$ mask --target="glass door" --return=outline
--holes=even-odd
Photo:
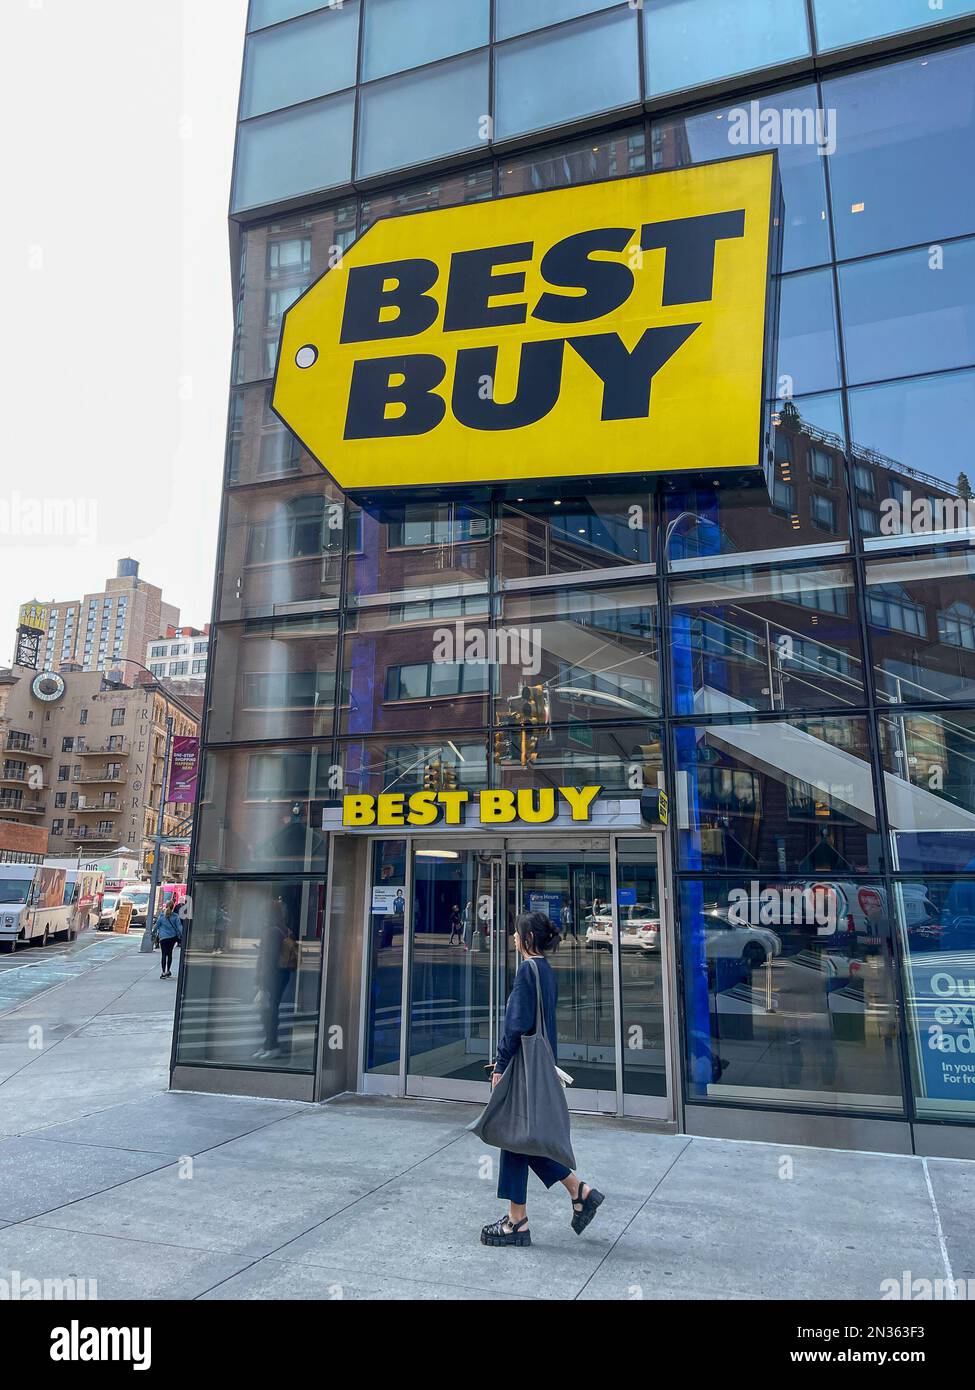
[[[447,844],[442,840],[417,842],[413,849],[411,885],[412,899],[408,1014],[406,1044],[406,1094],[447,1099],[485,1099],[497,1043],[497,1022],[504,1003],[501,937],[502,846]]]
[[[612,899],[612,874],[608,838],[587,841],[588,848],[579,848],[579,842],[509,842],[507,856],[509,933],[521,912],[541,911],[562,931],[562,942],[548,958],[558,980],[557,1047],[560,1065],[574,1077],[567,1094],[571,1109],[617,1112],[617,994]],[[506,980],[509,989],[515,964],[513,948],[508,946]]]

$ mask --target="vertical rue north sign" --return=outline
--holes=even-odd
[[[765,153],[669,171],[378,220],[285,314],[272,399],[275,411],[340,486],[348,491],[665,472],[757,468],[767,462],[767,405],[772,395],[774,298],[781,217],[775,154]]]

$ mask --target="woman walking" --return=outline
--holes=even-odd
[[[536,979],[541,992],[541,1009],[545,1033],[555,1055],[557,986],[556,976],[543,953],[556,947],[561,935],[549,919],[540,912],[519,915],[515,933],[515,946],[521,960],[507,1005],[491,1086],[496,1086],[521,1044],[522,1037],[535,1031],[537,1005]],[[501,1150],[498,1197],[509,1201],[508,1214],[482,1229],[481,1244],[492,1246],[530,1246],[531,1240],[526,1207],[529,1167],[548,1189],[559,1181],[569,1193],[572,1213],[570,1226],[580,1235],[593,1219],[605,1196],[579,1178],[571,1169],[551,1159]]]
[[[155,925],[155,935],[161,948],[161,979],[171,978],[173,953],[176,945],[182,936],[182,925],[178,913],[178,906],[174,898],[169,901],[157,919]]]

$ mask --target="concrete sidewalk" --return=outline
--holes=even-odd
[[[158,979],[158,957],[140,956],[137,941],[110,952],[83,941],[73,959],[95,949],[102,957],[0,1016],[0,1272],[0,1278],[95,1279],[99,1298],[261,1299],[265,1298],[582,1299],[878,1299],[885,1279],[975,1279],[975,1171],[969,1163],[662,1136],[633,1123],[579,1118],[572,1129],[581,1173],[604,1189],[608,1200],[583,1238],[573,1235],[565,1191],[529,1187],[532,1249],[488,1249],[478,1244],[479,1227],[503,1210],[494,1193],[496,1154],[464,1131],[475,1109],[460,1105],[348,1098],[320,1106],[166,1092],[173,984]]]

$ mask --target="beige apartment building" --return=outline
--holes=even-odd
[[[147,874],[151,871],[153,843],[163,782],[167,716],[172,716],[174,735],[196,736],[199,725],[194,712],[173,692],[150,680],[129,687],[102,674],[69,664],[56,672],[17,667],[0,672],[0,823],[47,828],[50,856],[106,856],[126,846]],[[165,808],[164,835],[185,837],[185,846],[169,845],[163,850],[162,882],[185,880],[192,805],[173,803]]]
[[[124,681],[134,681],[146,659],[147,645],[170,627],[179,625],[179,608],[165,602],[160,588],[139,577],[139,562],[129,557],[118,561],[116,577],[107,578],[103,590],[85,594],[82,599],[52,600],[30,600],[27,605],[43,618],[44,629],[40,636],[37,666],[43,670],[60,671],[67,665],[76,665],[85,671],[121,671]]]

